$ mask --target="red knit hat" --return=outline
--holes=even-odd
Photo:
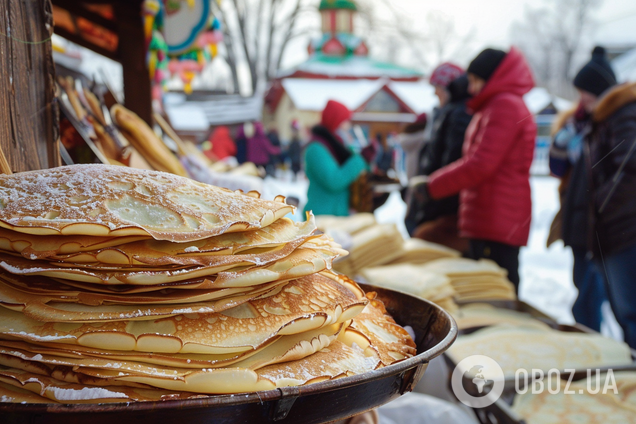
[[[436,68],[431,75],[430,80],[430,84],[439,86],[446,87],[455,79],[464,74],[464,70],[460,67],[456,65],[449,62],[445,62],[447,63],[443,63]]]
[[[416,117],[415,123],[422,124],[426,124],[427,122],[427,115],[426,113],[422,113]]]
[[[329,100],[322,113],[321,124],[325,127],[330,131],[333,132],[344,122],[351,119],[352,114],[350,110],[343,104],[333,100]]]

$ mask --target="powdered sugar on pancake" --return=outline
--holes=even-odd
[[[193,241],[228,232],[265,227],[293,210],[280,197],[274,201],[264,201],[252,193],[246,194],[195,182],[189,179],[161,172],[105,165],[75,165],[45,170],[0,176],[0,226],[17,231],[36,234],[72,234],[121,236],[125,235],[146,234],[160,240]]]

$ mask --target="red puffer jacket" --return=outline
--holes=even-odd
[[[531,71],[522,54],[517,49],[512,48],[479,94],[468,102],[468,107],[475,112],[465,136],[462,158],[432,174],[428,186],[431,197],[437,199],[460,193],[460,219],[459,224],[461,235],[468,238],[490,240],[514,246],[524,246],[528,240],[531,218],[531,191],[529,181],[529,172],[533,157],[536,134],[536,125],[522,98],[534,85]]]

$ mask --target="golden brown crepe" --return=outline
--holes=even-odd
[[[5,309],[0,309],[0,338],[38,342],[49,341],[59,343],[81,345],[100,349],[173,353],[222,353],[241,352],[257,348],[274,336],[294,334],[349,320],[363,309],[367,302],[361,290],[353,283],[342,283],[321,274],[314,275],[293,281],[266,295],[221,312],[199,312],[196,304],[172,311],[172,316],[156,319],[133,321],[116,321],[85,323],[75,319],[72,323],[41,322],[27,318],[23,314]],[[86,314],[95,313],[87,307]]]
[[[297,224],[287,218],[283,218],[266,227],[255,230],[236,233],[228,233],[189,243],[179,243],[153,240],[146,237],[119,237],[63,236],[40,236],[20,233],[0,228],[0,250],[13,254],[19,253],[25,258],[31,260],[42,260],[57,261],[79,264],[85,263],[136,266],[182,266],[205,265],[210,263],[210,256],[245,254],[258,254],[279,249],[290,243],[304,242],[319,236],[313,235],[315,228],[313,216],[309,215],[307,222]]]
[[[146,171],[107,165],[75,165],[9,175],[0,175],[0,226],[15,231],[39,235],[126,236],[151,236],[156,239],[185,242],[194,241],[221,234],[265,227],[293,210],[292,206],[286,205],[282,197],[272,201],[260,200],[256,194],[243,194],[196,182],[189,179],[161,172]]]

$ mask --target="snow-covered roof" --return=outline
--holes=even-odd
[[[352,119],[353,121],[364,122],[396,122],[411,123],[416,120],[416,115],[409,113],[388,113],[366,112],[359,112],[353,114]]]
[[[331,77],[372,77],[376,78],[380,77],[399,78],[417,78],[423,75],[419,71],[406,68],[396,65],[390,63],[380,62],[365,56],[345,55],[347,56],[329,56],[317,53],[294,69],[288,71],[284,71],[280,76],[282,77],[287,76],[299,71],[319,75],[323,75]]]
[[[262,96],[243,97],[239,95],[209,95],[196,100],[188,100],[184,93],[167,93],[164,97],[164,108],[174,128],[180,131],[205,131],[211,126],[235,124],[250,121],[261,120],[263,101]]]
[[[373,80],[341,80],[298,78],[288,78],[282,80],[282,85],[296,107],[301,110],[321,111],[329,100],[335,100],[345,104],[350,110],[356,110],[369,100],[385,86],[386,86],[408,106],[417,113],[430,112],[437,104],[437,98],[434,93],[434,88],[424,81],[412,82],[396,82],[385,79]]]
[[[418,114],[425,112],[431,112],[439,103],[434,87],[425,81],[411,82],[400,82],[394,81],[389,83],[389,88],[403,101],[413,110]]]
[[[636,81],[636,49],[632,49],[614,59],[612,62],[612,66],[616,74],[617,78],[619,82]]]
[[[354,110],[360,107],[383,87],[387,82],[383,80],[341,80],[290,78],[282,80],[282,85],[297,109],[302,110],[319,111],[323,110],[329,100],[336,100],[346,105],[349,109]]]
[[[551,104],[559,111],[563,111],[568,109],[572,106],[572,102],[562,98],[550,94],[548,90],[542,87],[535,87],[530,92],[526,93],[523,97],[526,104],[531,113],[536,114],[542,111]]]
[[[185,103],[177,106],[166,106],[165,110],[170,120],[172,127],[177,131],[206,131],[209,129],[210,125],[206,115],[200,105]]]

